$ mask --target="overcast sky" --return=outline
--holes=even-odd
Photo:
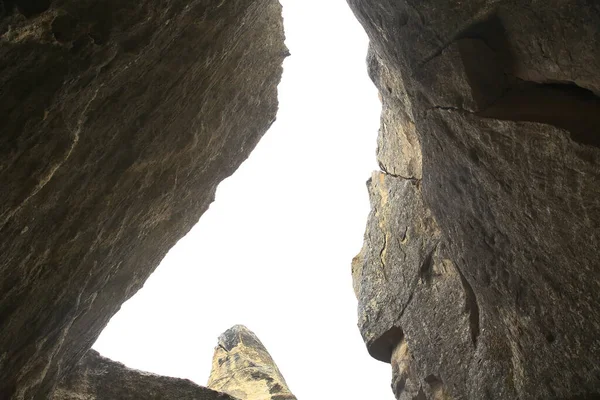
[[[369,357],[356,326],[356,301],[352,289],[350,262],[361,248],[369,205],[365,182],[376,166],[375,153],[380,107],[375,88],[368,78],[365,63],[367,38],[344,0],[283,0],[287,45],[293,55],[285,61],[283,80],[279,87],[280,108],[277,120],[250,157],[233,176],[220,185],[214,202],[192,231],[171,250],[141,291],[124,305],[105,330],[94,347],[106,356],[135,368],[165,375],[187,378],[205,386],[209,375],[213,350],[219,335],[234,324],[244,324],[257,334],[277,363],[293,393],[301,400],[340,399],[363,400],[394,400],[390,386],[391,367]]]

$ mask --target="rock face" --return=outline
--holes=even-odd
[[[253,332],[244,326],[236,325],[221,335],[213,357],[213,365],[209,380],[208,387],[221,392],[227,393],[241,400],[296,400],[288,388],[284,379],[275,363],[263,345]]]
[[[277,0],[100,0],[0,0],[0,187],[2,191],[0,223],[0,399],[48,399],[57,381],[77,363],[124,301],[135,293],[177,240],[194,225],[213,199],[217,183],[232,173],[247,156],[275,118],[277,107],[276,89],[286,54],[280,6]]]
[[[600,396],[600,177],[600,4],[595,1],[453,0],[348,0],[371,40],[367,69],[381,93],[383,108],[378,150],[381,172],[376,172],[368,183],[372,206],[362,250],[353,262],[354,287],[359,301],[359,326],[372,357],[392,364],[394,393],[398,399],[589,399]]]
[[[185,400],[236,400],[228,395],[195,385],[193,382],[187,380],[160,376],[130,369],[121,364],[102,357],[95,350],[90,350],[78,364],[74,370],[56,389],[51,400],[154,400],[172,399]]]

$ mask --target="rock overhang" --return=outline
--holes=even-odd
[[[213,199],[217,184],[237,168],[276,118],[277,90],[284,58],[289,54],[284,43],[281,6],[277,0],[191,1],[52,1],[5,1],[0,12],[0,110],[0,185],[5,199],[0,207],[1,250],[4,258],[0,262],[0,324],[3,333],[0,343],[0,398],[47,398],[57,383],[89,349],[104,326],[125,300],[135,293],[169,250],[197,221]]]

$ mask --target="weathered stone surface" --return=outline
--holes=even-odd
[[[71,373],[60,383],[52,396],[51,400],[154,400],[174,399],[181,400],[235,400],[227,394],[217,392],[207,388],[201,387],[188,380],[161,376],[128,368],[119,363],[100,356],[96,351],[90,350],[80,361]]]
[[[364,247],[353,263],[354,286],[359,300],[359,326],[371,355],[392,364],[394,390],[398,399],[584,399],[600,397],[600,201],[600,2],[565,0],[546,2],[515,0],[424,1],[404,0],[348,0],[371,39],[367,68],[381,95],[383,107],[378,156],[382,172],[374,175],[369,184],[372,208],[366,230]]]
[[[135,293],[175,242],[195,224],[214,197],[216,185],[236,169],[274,120],[277,107],[276,88],[287,51],[283,43],[281,8],[277,0],[141,0],[0,0],[0,187],[2,191],[0,219],[0,399],[47,399],[57,381],[81,358],[122,303]]]
[[[213,363],[209,381],[207,386],[212,389],[229,394],[241,400],[296,400],[295,396],[291,393],[277,366],[268,352],[255,334],[242,325],[236,325],[221,335],[213,357]]]
[[[474,344],[479,336],[477,321],[479,317],[472,290],[448,255],[447,247],[435,220],[423,203],[419,180],[408,180],[377,171],[369,181],[369,187],[373,208],[370,215],[362,251],[353,261],[353,278],[359,303],[359,325],[370,354],[375,358],[392,364],[394,374],[392,387],[399,398],[403,400],[431,394],[431,387],[422,384],[415,366],[415,357],[432,378],[440,374],[440,368],[450,360],[467,366],[471,361]],[[448,372],[443,377],[452,382],[464,382],[468,368],[459,368]],[[411,353],[409,347],[429,349],[424,353]]]

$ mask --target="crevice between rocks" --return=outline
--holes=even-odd
[[[410,181],[418,185],[421,181],[422,180],[414,177],[408,177],[397,174],[396,174],[389,172],[381,162],[379,162],[379,167],[381,171],[382,172],[387,175],[396,178],[404,180]]]
[[[438,241],[433,247],[426,255],[421,265],[420,270],[420,279],[428,285],[430,285],[433,277],[433,256],[439,244]]]
[[[518,85],[514,86],[490,106],[476,115],[483,117],[503,120],[537,122],[552,125],[570,132],[572,140],[581,144],[600,147],[600,99],[591,91],[580,87],[573,83],[560,83],[538,84],[531,82],[521,81]]]
[[[379,256],[382,267],[382,271],[383,277],[386,282],[389,282],[389,279],[387,275],[387,270],[386,272],[387,266],[385,260],[385,255],[387,247],[387,235],[384,231],[383,234],[383,244],[381,249],[379,253]]]
[[[228,351],[223,345],[219,343],[218,346],[218,347],[222,349],[227,353],[229,353],[229,349]]]
[[[465,113],[484,118],[520,122],[534,122],[551,125],[569,132],[572,140],[580,144],[596,147],[600,147],[600,98],[591,91],[580,87],[573,83],[552,83],[542,84],[526,81],[520,81],[489,106],[480,111],[476,112],[453,106],[435,105],[428,110],[439,110]]]
[[[472,287],[458,267],[455,267],[459,275],[463,288],[465,292],[465,310],[469,315],[469,324],[471,339],[473,346],[476,347],[480,333],[480,312],[479,307],[475,293]]]

